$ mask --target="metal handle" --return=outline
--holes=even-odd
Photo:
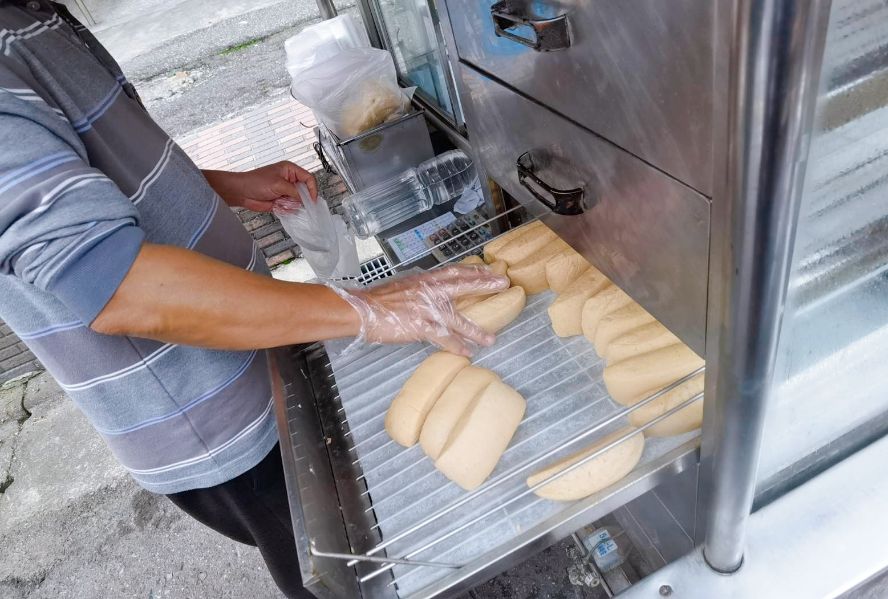
[[[533,196],[556,214],[567,215],[577,215],[583,213],[585,209],[584,197],[586,192],[583,187],[565,190],[552,187],[537,176],[534,171],[534,165],[530,152],[525,152],[518,157],[516,164],[519,183],[529,191]],[[528,183],[528,179],[551,196],[551,200],[543,195],[533,186]]]
[[[547,19],[534,19],[528,16],[524,15],[521,7],[522,3],[517,0],[502,0],[491,6],[491,17],[494,23],[494,31],[497,36],[506,38],[540,52],[545,52],[565,49],[570,47],[570,38],[567,18],[566,14]],[[530,27],[534,33],[534,38],[525,38],[507,30],[520,25]]]

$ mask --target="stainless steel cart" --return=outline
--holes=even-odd
[[[525,311],[477,361],[495,366],[528,400],[528,415],[492,478],[471,494],[462,492],[436,473],[418,448],[404,449],[386,439],[381,417],[393,395],[428,347],[372,348],[340,359],[335,344],[277,351],[275,366],[278,415],[304,580],[318,597],[433,597],[455,595],[609,513],[633,520],[663,557],[664,567],[631,588],[627,594],[648,597],[839,596],[888,567],[883,538],[888,532],[888,477],[882,472],[888,455],[888,288],[888,4],[878,0],[644,0],[606,1],[448,0],[435,4],[472,145],[488,174],[532,215],[543,220],[706,360],[706,390],[704,425],[701,433],[649,442],[640,465],[618,484],[577,502],[555,503],[537,498],[523,480],[542,463],[599,437],[621,423],[629,410],[612,403],[601,385],[601,362],[583,339],[555,339],[544,316],[549,294],[532,295]],[[663,509],[638,510],[652,492]]]

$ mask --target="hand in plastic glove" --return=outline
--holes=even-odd
[[[460,355],[471,356],[473,344],[488,346],[494,342],[495,336],[485,331],[456,311],[452,302],[460,296],[489,294],[506,289],[509,285],[508,278],[492,273],[482,266],[452,265],[437,270],[409,275],[365,289],[350,289],[332,288],[358,312],[361,320],[361,330],[357,340],[372,343],[407,343],[417,341],[427,341],[445,350]]]
[[[307,171],[289,161],[283,161],[241,173],[222,171],[202,171],[211,186],[229,206],[236,206],[259,212],[268,212],[272,210],[275,200],[286,197],[299,198],[296,185],[299,181],[305,183],[312,198],[317,199],[317,186],[314,177]]]

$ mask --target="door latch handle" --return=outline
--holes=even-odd
[[[554,213],[562,215],[577,215],[585,212],[585,187],[580,187],[572,189],[558,189],[548,184],[535,174],[533,161],[530,152],[525,152],[518,157],[516,164],[519,183],[525,188],[538,200],[550,209]],[[547,198],[536,188],[538,187],[546,192],[551,198]]]
[[[502,0],[492,5],[490,9],[496,35],[516,42],[539,52],[562,50],[570,47],[570,36],[567,15],[563,14],[553,18],[535,19],[525,14],[522,7],[523,3],[518,0]],[[524,37],[509,30],[521,26],[532,28],[533,37]]]

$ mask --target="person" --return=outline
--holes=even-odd
[[[201,171],[147,114],[132,84],[100,43],[61,5],[44,0],[0,0],[0,317],[26,343],[82,411],[132,477],[147,490],[164,495],[193,517],[233,539],[259,547],[277,585],[289,597],[309,596],[302,587],[285,491],[264,348],[358,335],[365,343],[431,342],[452,352],[468,354],[474,344],[489,345],[493,338],[453,310],[452,299],[464,294],[488,293],[507,286],[506,280],[476,267],[447,267],[358,291],[316,284],[287,283],[270,278],[258,248],[227,205],[268,212],[276,198],[296,196],[296,183],[305,183],[316,198],[313,176],[292,163],[282,162],[244,173]]]

